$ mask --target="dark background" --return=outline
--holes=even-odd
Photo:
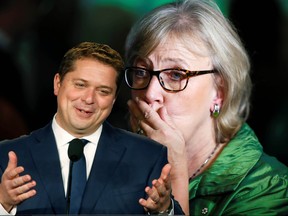
[[[125,38],[131,26],[136,19],[153,8],[169,0],[69,0],[0,0],[0,71],[1,75],[0,116],[0,140],[9,138],[13,138],[43,126],[51,120],[56,111],[56,98],[53,93],[53,79],[63,55],[71,47],[82,41],[93,41],[108,44],[123,55]],[[287,87],[288,86],[288,1],[284,0],[255,1],[241,0],[216,0],[223,13],[233,22],[249,53],[252,64],[252,78],[254,84],[251,113],[248,122],[256,132],[266,152],[277,157],[288,165],[288,105]],[[114,125],[127,129],[127,107],[126,103],[129,97],[129,90],[123,84],[111,115],[108,120]],[[10,44],[5,39],[4,34],[9,35]]]

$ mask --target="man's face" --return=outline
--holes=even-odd
[[[82,59],[76,61],[75,64],[74,70],[67,73],[61,83],[59,74],[56,74],[54,78],[54,93],[57,97],[58,105],[56,119],[57,123],[68,132],[76,137],[87,135],[94,133],[109,115],[115,101],[116,85],[117,73],[113,67],[92,59]]]

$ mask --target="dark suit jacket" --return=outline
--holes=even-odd
[[[145,214],[143,207],[138,203],[138,199],[146,197],[144,189],[147,185],[151,185],[152,180],[159,177],[163,166],[167,163],[167,148],[151,140],[139,135],[113,127],[105,121],[93,164],[83,197],[80,212],[82,214]],[[8,152],[11,150],[15,151],[18,157],[18,165],[25,167],[25,173],[30,174],[37,184],[35,188],[37,192],[35,196],[18,205],[17,210],[17,214],[66,214],[66,203],[58,153],[54,136],[50,122],[47,126],[33,132],[29,135],[8,141],[4,141],[0,143],[0,177],[7,166],[8,158]],[[181,208],[176,201],[175,214],[182,214]]]

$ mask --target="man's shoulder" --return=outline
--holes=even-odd
[[[45,126],[41,128],[37,129],[33,131],[28,134],[24,134],[16,138],[12,139],[8,139],[0,141],[0,149],[6,148],[10,148],[13,146],[18,147],[16,146],[20,146],[22,148],[25,143],[33,143],[33,141],[45,136],[51,132],[52,132],[51,124],[50,123]]]
[[[119,144],[120,143],[125,146],[132,149],[136,148],[139,149],[147,149],[144,151],[164,151],[162,150],[167,148],[166,147],[159,143],[145,136],[137,134],[127,130],[115,127],[109,124],[105,123],[102,132],[108,136],[110,135],[111,140],[112,139]]]

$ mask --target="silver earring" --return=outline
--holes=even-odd
[[[220,112],[220,108],[218,104],[216,104],[215,103],[214,108],[212,112],[212,116],[215,118],[217,118],[218,117]]]

